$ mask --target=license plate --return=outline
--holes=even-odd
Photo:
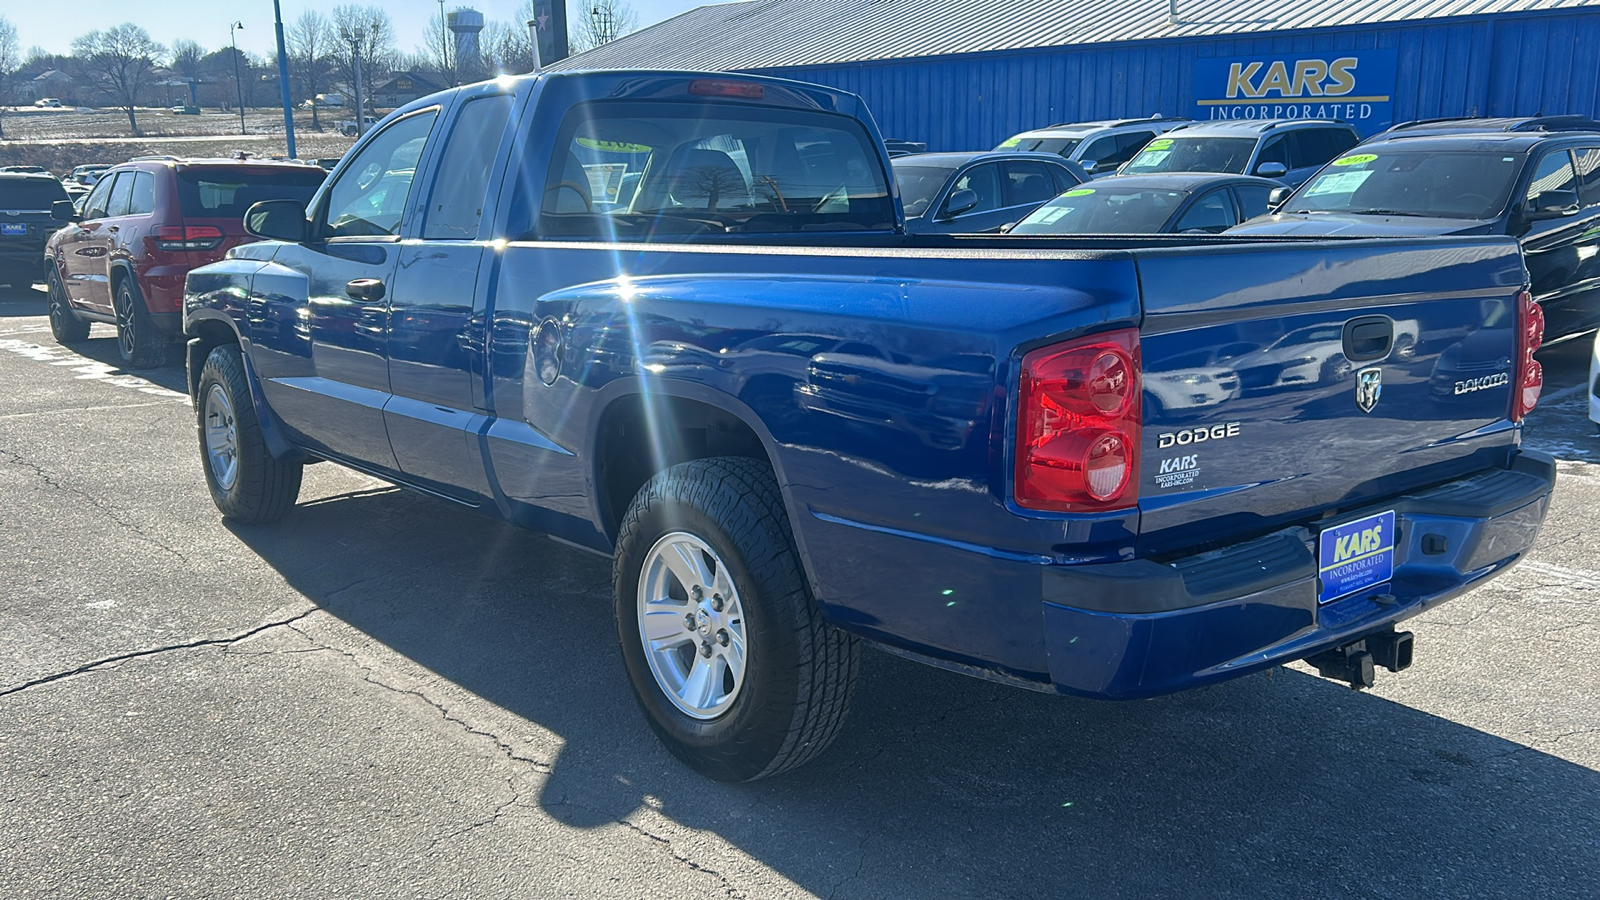
[[[25,236],[27,233],[27,225],[24,223],[0,223],[0,235],[9,236]]]
[[[1395,512],[1391,510],[1327,529],[1320,533],[1318,558],[1320,586],[1319,602],[1326,603],[1388,581],[1393,577],[1395,529]]]

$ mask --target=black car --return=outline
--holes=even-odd
[[[1240,222],[1267,211],[1269,196],[1282,183],[1260,177],[1203,173],[1176,173],[1139,176],[1114,176],[1092,181],[1070,190],[1035,210],[1010,230],[1011,234],[1136,234],[1219,233]]]
[[[1289,196],[1278,198],[1274,213],[1230,230],[1229,234],[1383,236],[1489,234],[1514,236],[1522,243],[1533,291],[1545,314],[1548,338],[1576,335],[1600,325],[1600,122],[1580,117],[1560,116],[1513,119],[1458,119],[1411,123],[1380,133],[1329,164]]]
[[[1053,154],[985,151],[975,152],[913,154],[892,158],[892,166],[902,199],[908,233],[994,233],[1019,220],[1045,202],[1089,178],[1079,166]]]
[[[0,173],[0,284],[8,284],[16,288],[26,288],[44,274],[44,247],[48,237],[63,224],[52,217],[51,208],[54,201],[70,199],[61,183],[49,175]]]

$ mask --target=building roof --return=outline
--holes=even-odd
[[[741,0],[698,8],[555,64],[551,68],[656,68],[726,70],[801,66],[1115,42],[1241,34],[1388,23],[1461,16],[1579,9],[1600,10],[1600,0],[1177,0],[1178,23],[1168,23],[1168,0]]]

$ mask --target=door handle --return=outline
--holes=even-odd
[[[386,293],[385,285],[381,279],[371,278],[358,278],[348,282],[346,288],[347,294],[354,299],[368,301],[375,301],[383,299]]]
[[[120,227],[116,225],[110,225],[106,230],[113,233],[120,231]]]

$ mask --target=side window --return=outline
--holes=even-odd
[[[1092,161],[1107,163],[1099,168],[1104,171],[1114,162],[1117,155],[1117,139],[1115,135],[1099,138],[1090,143],[1079,157],[1085,164]]]
[[[981,165],[967,171],[954,185],[952,192],[959,190],[971,190],[977,194],[979,202],[976,206],[961,215],[968,215],[992,211],[1002,208],[1002,195],[1000,181],[999,165]]]
[[[1360,138],[1350,131],[1343,129],[1323,129],[1321,133],[1325,135],[1326,147],[1326,158],[1321,162],[1327,162],[1346,153],[1360,142]]]
[[[391,124],[373,138],[340,174],[329,190],[323,232],[324,237],[395,235],[398,231],[417,165],[438,112],[433,109],[412,115]]]
[[[1112,161],[1118,166],[1130,160],[1151,140],[1155,137],[1154,132],[1140,131],[1121,134],[1116,137],[1117,146]]]
[[[1263,164],[1271,162],[1279,163],[1288,168],[1293,168],[1290,159],[1288,138],[1292,136],[1287,134],[1275,137],[1269,140],[1261,151],[1255,162],[1256,171]],[[1247,174],[1255,174],[1254,170]]]
[[[83,214],[83,219],[91,220],[105,217],[110,194],[116,177],[109,175],[104,175],[98,179],[97,183],[85,202]]]
[[[134,173],[131,193],[127,215],[148,215],[154,213],[154,175],[148,172],[140,171]]]
[[[1537,200],[1540,195],[1548,191],[1559,190],[1573,190],[1575,186],[1575,176],[1569,153],[1565,149],[1550,152],[1540,160],[1527,192],[1526,198],[1530,203]]]
[[[108,219],[127,215],[129,208],[135,174],[134,172],[123,172],[118,177],[111,191],[105,215]]]
[[[1218,233],[1238,223],[1232,200],[1226,188],[1215,190],[1199,198],[1183,215],[1175,227],[1177,232],[1200,231],[1211,233]]]
[[[1574,151],[1580,188],[1581,202],[1586,206],[1600,205],[1600,148],[1581,148]]]
[[[443,149],[431,192],[422,236],[426,239],[472,240],[477,238],[486,200],[489,180],[502,134],[509,119],[513,97],[503,94],[470,100],[461,111]]]
[[[1271,188],[1254,184],[1250,185],[1236,185],[1234,189],[1238,197],[1243,217],[1247,219],[1266,214],[1269,210],[1269,200]]]
[[[1054,184],[1055,194],[1058,195],[1072,188],[1081,183],[1073,173],[1064,167],[1051,165],[1046,167],[1050,171]]]
[[[1007,207],[1044,203],[1057,195],[1056,184],[1045,164],[1037,162],[1012,161],[1004,164],[1004,202]]]

